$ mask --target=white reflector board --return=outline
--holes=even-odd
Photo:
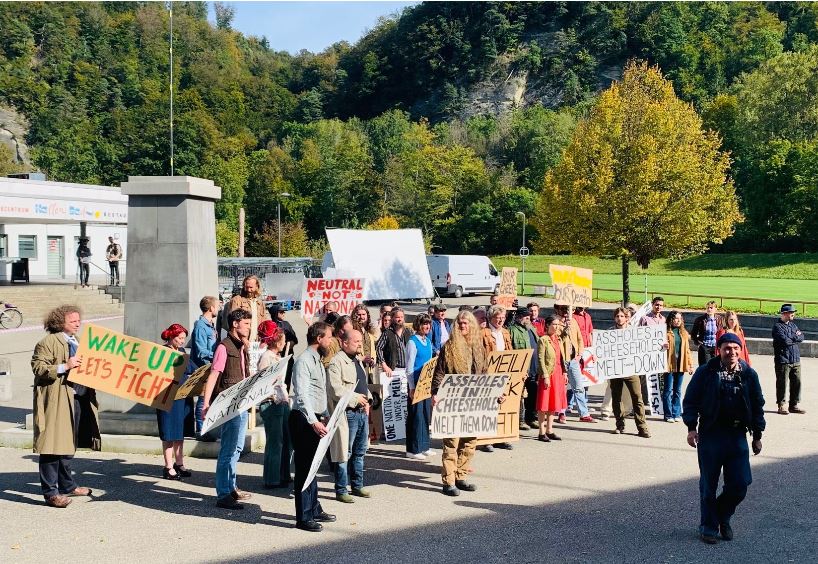
[[[382,230],[366,230],[326,229],[336,271],[366,279],[365,292],[365,300],[383,300],[425,298],[433,297],[434,293],[428,268],[421,230],[417,229]]]

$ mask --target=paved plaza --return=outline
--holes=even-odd
[[[254,452],[243,456],[238,466],[239,487],[254,493],[242,512],[215,508],[214,485],[215,459],[187,459],[194,476],[180,483],[161,479],[162,459],[156,456],[79,451],[73,465],[80,484],[94,488],[93,498],[76,498],[69,508],[60,510],[44,506],[39,491],[36,458],[30,451],[0,448],[0,562],[405,562],[783,562],[818,562],[818,472],[818,386],[813,377],[818,371],[818,359],[803,359],[805,415],[775,415],[772,357],[751,358],[761,377],[767,404],[767,430],[762,454],[751,459],[754,481],[733,522],[736,540],[709,547],[698,540],[698,474],[695,451],[686,445],[684,424],[650,420],[651,439],[640,439],[631,420],[623,436],[613,435],[614,421],[583,424],[574,416],[555,430],[565,440],[548,444],[536,442],[536,431],[525,431],[513,451],[478,452],[474,461],[476,492],[449,499],[440,493],[440,454],[426,462],[405,459],[403,444],[373,443],[366,458],[366,482],[374,497],[348,505],[336,502],[325,466],[319,476],[320,497],[325,509],[339,518],[318,535],[294,529],[294,502],[287,491],[261,489],[262,455]],[[0,403],[0,427],[22,422],[31,405],[29,358],[34,344],[42,333],[37,330],[0,334],[0,351],[12,360],[14,384],[13,402]],[[122,318],[100,322],[118,330]],[[598,405],[603,388],[590,389]]]

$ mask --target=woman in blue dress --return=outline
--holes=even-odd
[[[179,480],[183,477],[189,477],[193,474],[185,467],[183,457],[184,440],[186,423],[190,420],[193,412],[192,398],[185,398],[174,401],[170,410],[166,411],[157,409],[157,418],[159,434],[162,446],[164,460],[163,477],[170,480]],[[179,324],[173,324],[161,333],[161,338],[166,346],[174,350],[184,352],[183,346],[187,339],[188,332],[186,328]],[[179,385],[183,384],[187,377],[186,373]]]
[[[430,446],[431,397],[414,404],[412,403],[415,388],[423,366],[427,362],[433,357],[433,351],[429,333],[431,329],[431,319],[428,314],[422,313],[415,318],[413,326],[415,333],[411,336],[407,345],[406,361],[408,389],[408,415],[406,425],[406,457],[421,461],[435,453]]]

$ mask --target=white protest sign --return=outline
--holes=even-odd
[[[381,408],[383,416],[384,432],[387,441],[401,440],[406,438],[406,425],[408,402],[408,384],[405,370],[397,369],[392,372],[391,378],[382,373],[381,378],[384,394]]]
[[[648,406],[652,415],[656,415],[663,416],[664,414],[661,395],[660,380],[660,374],[651,374],[647,376],[647,381],[646,381],[649,399],[648,402]]]
[[[338,315],[350,315],[354,307],[363,302],[365,282],[363,278],[338,278],[334,279],[322,278],[305,278],[301,299],[301,314],[304,319],[309,320],[318,314],[321,309],[327,302],[334,301],[338,303]]]
[[[251,374],[255,374],[258,369],[258,364],[262,355],[264,351],[261,347],[261,343],[256,341],[250,344],[249,357],[249,368],[248,372]]]
[[[581,368],[582,381],[581,385],[584,387],[588,387],[600,383],[600,377],[596,366],[597,360],[591,348],[587,347],[583,351],[580,364]]]
[[[211,403],[203,422],[201,434],[221,425],[258,404],[263,400],[273,394],[273,387],[284,378],[290,354],[272,365],[267,369],[241,381],[220,393]]]
[[[356,393],[354,389],[348,391],[339,401],[326,425],[327,433],[319,442],[309,472],[302,488],[302,492],[306,490],[315,478],[328,449],[332,438],[337,430],[340,423],[341,417],[345,417],[346,408],[349,404],[352,398]]]
[[[458,375],[446,374],[437,394],[438,401],[433,409],[431,425],[431,438],[468,437],[493,437],[497,435],[497,423],[500,406],[498,400],[503,395],[509,378],[509,374]]]
[[[628,323],[628,325],[633,326],[637,326],[640,322],[643,317],[649,313],[652,309],[652,305],[650,301],[647,301],[633,314]]]
[[[596,329],[593,333],[593,344],[591,348],[596,361],[596,368],[599,381],[616,378],[667,372],[666,329],[665,325],[652,325],[600,331]]]

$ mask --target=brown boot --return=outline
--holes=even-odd
[[[92,494],[92,490],[87,487],[77,487],[72,491],[65,495],[72,497],[81,496],[89,496]]]
[[[67,497],[63,495],[54,495],[49,497],[45,498],[45,502],[47,506],[58,508],[64,508],[68,506],[72,501],[72,500]]]
[[[789,407],[789,411],[790,413],[801,414],[806,414],[805,410],[802,409],[796,405],[795,406],[791,406]]]

